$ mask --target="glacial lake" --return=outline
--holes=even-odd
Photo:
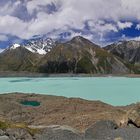
[[[37,93],[41,94],[54,95],[70,97],[78,97],[90,100],[100,100],[106,103],[112,104],[113,105],[127,105],[133,103],[139,102],[140,100],[140,78],[135,78],[115,77],[71,77],[55,78],[57,77],[51,78],[28,78],[24,77],[26,78],[0,78],[0,93],[23,92],[21,93]]]

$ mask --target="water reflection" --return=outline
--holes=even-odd
[[[32,79],[19,79],[15,80],[10,80],[9,82],[15,83],[16,82],[25,82],[32,81]]]

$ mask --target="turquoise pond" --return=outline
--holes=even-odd
[[[26,100],[19,102],[23,105],[27,106],[31,106],[35,107],[40,106],[41,103],[37,101],[31,101]]]
[[[140,78],[135,78],[115,77],[68,77],[58,78],[54,77],[56,78],[0,78],[0,93],[22,92],[25,93],[38,93],[43,94],[54,95],[70,97],[78,97],[90,100],[100,100],[107,103],[114,105],[125,105],[133,103],[138,102],[140,101]]]

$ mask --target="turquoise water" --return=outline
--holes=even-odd
[[[0,78],[0,93],[18,92],[29,93],[36,93],[54,95],[70,97],[78,97],[91,100],[100,100],[107,103],[114,105],[125,105],[133,103],[138,102],[140,101],[140,78],[135,78],[115,77],[102,77],[104,78],[98,77],[87,77],[89,78],[81,77],[82,78],[76,77],[67,77],[63,78]]]
[[[24,100],[26,101],[21,101],[20,103],[25,106],[31,106],[35,107],[40,106],[40,102],[36,101],[32,101]]]

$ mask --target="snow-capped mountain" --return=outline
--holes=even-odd
[[[55,42],[50,38],[42,38],[40,39],[33,39],[28,41],[24,44],[22,45],[18,44],[14,44],[9,48],[12,49],[17,49],[19,47],[23,47],[30,51],[30,52],[39,54],[44,55],[51,51],[51,49],[55,46]]]
[[[55,43],[52,39],[48,38],[43,39],[45,38],[41,39],[33,40],[31,40],[27,43],[24,45],[22,46],[24,47],[30,51],[34,53],[35,53],[42,54],[40,55],[46,54],[51,51],[51,50],[55,45]]]
[[[21,46],[20,45],[20,44],[14,44],[9,48],[11,49],[15,49]]]

